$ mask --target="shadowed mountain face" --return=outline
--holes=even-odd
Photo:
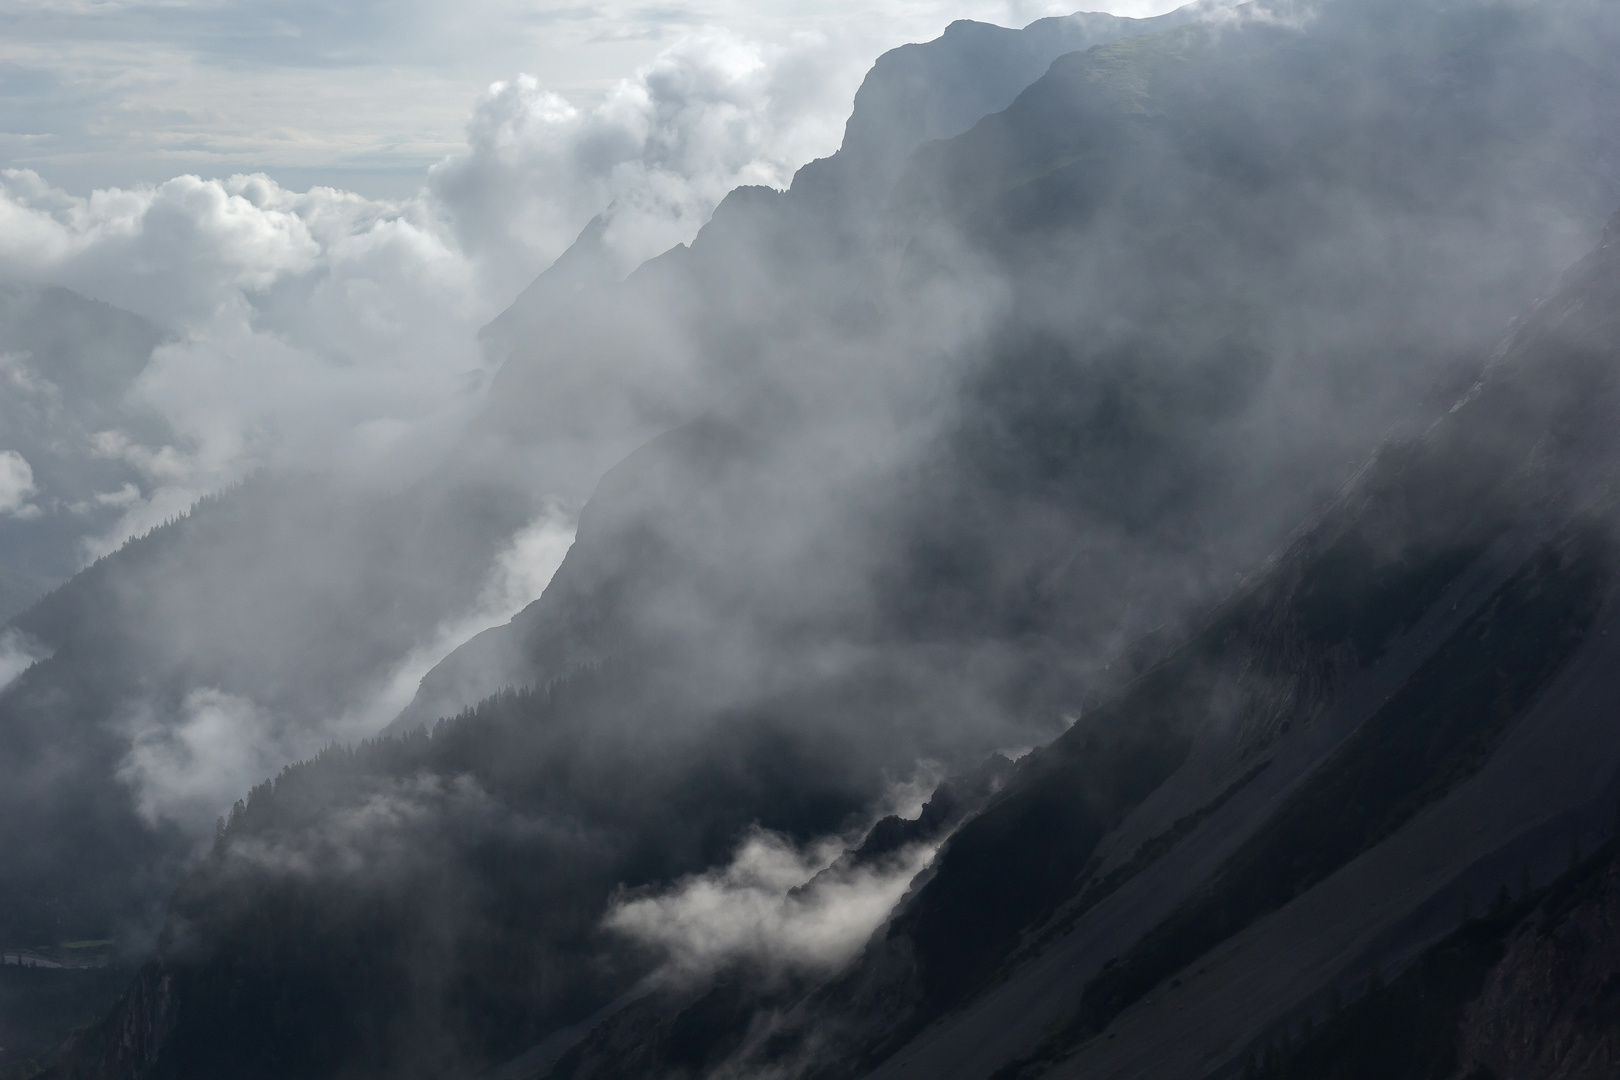
[[[1226,4],[1202,0],[1156,18],[1136,19],[1090,13],[1043,19],[1017,30],[964,20],[952,23],[940,38],[928,43],[902,46],[880,57],[857,94],[841,151],[804,169],[794,186],[809,191],[836,218],[856,224],[888,195],[911,153],[924,142],[957,136],[984,117],[1003,109],[1059,56],[1112,41],[1180,26]],[[504,356],[515,352],[526,356],[577,292],[623,277],[602,239],[614,212],[611,207],[587,226],[573,246],[521,294],[514,303],[482,332],[483,340]]]
[[[642,630],[622,623],[660,605],[635,590],[766,590],[727,609],[781,621],[833,619],[840,634],[958,648],[964,641],[1042,652],[1037,668],[1062,682],[1226,587],[1389,432],[1426,421],[1510,318],[1577,256],[1610,209],[1616,151],[1591,102],[1613,99],[1612,77],[1589,44],[1615,31],[1598,8],[1343,3],[1314,7],[1291,21],[1231,16],[1065,56],[1010,106],[957,138],[925,146],[883,201],[824,198],[823,178],[860,175],[866,121],[858,111],[844,152],[804,169],[789,192],[734,192],[694,244],[650,262],[621,285],[587,292],[512,355],[491,410],[468,443],[510,430],[541,440],[601,420],[620,431],[702,415],[735,429],[753,457],[695,464],[685,481],[655,475],[652,453],[626,461],[596,497],[586,531],[637,530],[660,537],[657,571],[578,551],[549,596],[433,671],[404,723],[427,723],[505,685],[544,680]],[[773,530],[805,538],[775,553],[754,541]],[[1032,676],[1015,661],[1001,678],[1026,687]],[[695,616],[709,631],[732,615]],[[793,560],[818,549],[814,572]]]
[[[1611,826],[1620,756],[1605,719],[1614,694],[1614,416],[1620,221],[1603,244],[1500,342],[1484,374],[1421,436],[1391,444],[1179,648],[1033,755],[956,834],[852,966],[838,975],[744,955],[718,979],[664,983],[512,1076],[887,1075],[903,1066],[939,1076],[1124,1075],[1156,1061],[1166,1075],[1203,1076],[1357,992],[1373,966],[1392,973],[1452,928],[1464,899],[1543,884]],[[692,657],[615,656],[537,693],[505,695],[435,729],[324,756],[255,791],[175,903],[164,961],[146,971],[104,1029],[56,1067],[65,1075],[305,1075],[361,1066],[385,1075],[437,1074],[463,1059],[510,1055],[631,986],[646,960],[617,947],[600,914],[616,883],[641,890],[717,863],[749,821],[807,842],[857,816],[871,781],[849,767],[876,757],[827,740],[835,716],[880,700],[870,685],[842,700],[780,698],[772,711],[690,712]],[[1494,1023],[1569,1024],[1503,999],[1501,986],[1551,967],[1573,995],[1605,953],[1521,959],[1482,982],[1497,953],[1465,936],[1419,967],[1458,998],[1443,1016],[1480,1013],[1469,1033]],[[1370,1044],[1326,1034],[1287,1062],[1330,1062]],[[663,444],[664,461],[720,435]],[[1414,1047],[1418,1036],[1385,1027],[1378,1038]],[[1468,1053],[1508,1053],[1477,1032]],[[872,830],[861,850],[883,848],[891,823]],[[1390,1015],[1370,996],[1357,1024]],[[615,782],[628,759],[639,763],[634,786]]]
[[[252,480],[96,563],[10,623],[44,656],[0,693],[4,865],[0,869],[0,934],[10,945],[148,935],[194,844],[211,833],[216,812],[280,760],[305,756],[340,731],[343,714],[360,711],[388,669],[477,591],[501,538],[523,522],[508,493],[466,489],[450,495],[426,487],[392,497],[307,477]]]
[[[0,451],[25,461],[33,489],[54,495],[43,507],[28,493],[0,512],[0,621],[7,620],[81,567],[81,541],[111,527],[127,501],[135,470],[114,455],[97,453],[93,437],[113,427],[148,433],[163,426],[155,416],[145,416],[127,396],[161,338],[157,329],[138,317],[60,288],[0,284]]]
[[[1613,679],[1616,442],[1611,419],[1620,400],[1620,217],[1600,248],[1503,340],[1481,379],[1421,437],[1388,445],[1190,640],[1025,762],[987,808],[961,828],[850,970],[807,990],[739,992],[737,980],[647,998],[602,1026],[556,1066],[554,1077],[737,1075],[1004,1077],[1042,1076],[1217,1075],[1266,1037],[1324,1017],[1327,999],[1357,990],[1371,966],[1398,967],[1451,928],[1464,897],[1547,881],[1571,847],[1609,830],[1620,783],[1620,749],[1604,719],[1620,691]],[[1340,1035],[1289,1065],[1300,1075],[1355,1075],[1364,1047]],[[1570,1004],[1545,1017],[1527,1002],[1502,1002],[1500,989],[1475,1008],[1583,1033]],[[1401,1026],[1380,1032],[1384,1065],[1410,1064],[1421,1040]],[[1475,1019],[1470,1054],[1521,1052]],[[1450,1054],[1458,1037],[1456,1008],[1433,1041]],[[1551,1075],[1564,1055],[1550,1053],[1531,1075]]]
[[[788,192],[736,191],[697,238],[614,283],[581,271],[527,321],[501,324],[517,345],[450,475],[493,460],[514,473],[574,445],[589,477],[621,445],[642,441],[597,483],[568,556],[539,601],[436,668],[390,737],[320,755],[253,789],[175,895],[158,952],[108,1018],[44,1064],[59,1077],[505,1076],[1212,1076],[1361,985],[1372,963],[1394,972],[1452,930],[1460,902],[1520,873],[1539,887],[1609,827],[1620,753],[1605,724],[1615,692],[1612,528],[1620,262],[1614,228],[1578,263],[1617,201],[1620,18],[1603,4],[1332,0],[1146,27],[1070,21],[1013,37],[968,27],[879,63],[838,157],[807,167]],[[389,620],[392,649],[490,560],[488,519],[431,485],[397,511],[357,510],[357,563],[416,521],[467,520],[334,589],[307,642],[243,676],[243,686],[352,686],[365,657],[329,648],[351,612]],[[0,698],[36,734],[103,671],[79,615],[59,620],[57,654]],[[379,617],[365,590],[391,591],[443,550],[466,562]],[[100,768],[125,775],[129,743],[107,736]],[[193,719],[219,704],[159,684]],[[1037,746],[1007,775],[991,754]],[[236,650],[210,639],[202,656],[224,665]],[[1045,51],[1119,38],[1044,64]],[[163,543],[202,535],[201,513]],[[126,655],[126,623],[99,648]]]

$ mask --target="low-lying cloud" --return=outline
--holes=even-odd
[[[891,912],[919,871],[934,857],[938,842],[913,844],[883,860],[865,864],[841,858],[848,849],[845,841],[829,837],[801,848],[780,834],[757,828],[745,838],[728,864],[684,879],[660,893],[618,899],[604,919],[605,927],[661,954],[662,964],[655,977],[677,983],[690,982],[736,962],[750,962],[768,973],[788,971],[828,972],[848,963]]]
[[[15,629],[7,629],[0,633],[0,691],[3,691],[36,662],[48,658],[50,651],[27,635]]]
[[[140,814],[151,824],[174,821],[199,834],[233,801],[288,759],[295,748],[283,745],[288,737],[271,715],[244,697],[206,687],[186,694],[177,717],[160,716],[150,705],[128,721],[132,747],[117,775],[132,788]]]
[[[165,820],[199,836],[256,782],[334,742],[349,742],[373,736],[409,703],[423,675],[457,646],[479,632],[506,621],[541,594],[573,542],[574,519],[559,508],[549,505],[528,525],[516,533],[497,556],[472,608],[448,617],[427,640],[381,674],[377,684],[339,714],[324,719],[280,714],[247,695],[207,686],[189,691],[176,708],[149,701],[133,707],[123,722],[131,744],[117,775],[133,792],[139,812],[152,825]],[[0,689],[11,667],[20,673],[39,653],[15,632],[0,640]]]
[[[26,501],[35,491],[33,472],[27,460],[19,453],[9,450],[0,452],[0,515],[26,517],[38,514],[38,508]]]
[[[334,736],[366,737],[379,730],[409,705],[425,675],[460,645],[482,631],[503,624],[540,597],[574,542],[576,522],[561,506],[547,505],[532,522],[517,532],[497,558],[472,610],[447,617],[428,642],[411,652],[386,674],[379,687],[345,715],[333,731]]]

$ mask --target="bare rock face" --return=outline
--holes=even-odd
[[[175,1028],[177,1020],[172,973],[159,962],[145,964],[115,1010],[103,1020],[72,1038],[46,1062],[41,1080],[138,1080],[150,1071]]]
[[[1504,1080],[1599,1080],[1620,1075],[1620,866],[1615,866],[1563,906],[1532,915],[1516,930],[1503,959],[1488,977],[1483,992],[1466,1015],[1461,1035],[1461,1058],[1466,1076],[1488,1076]]]

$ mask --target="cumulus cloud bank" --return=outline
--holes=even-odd
[[[814,34],[774,46],[712,28],[684,37],[593,104],[575,104],[527,75],[497,83],[475,104],[464,150],[439,162],[416,197],[389,202],[325,187],[293,192],[264,175],[182,176],[161,183],[72,194],[25,169],[0,170],[0,278],[58,284],[147,317],[167,333],[127,403],[166,422],[165,436],[117,426],[93,434],[83,453],[131,465],[143,480],[115,528],[87,540],[85,556],[96,557],[257,468],[332,468],[398,483],[428,468],[475,412],[496,358],[481,354],[475,333],[560,253],[595,215],[606,212],[605,243],[621,273],[695,234],[719,200],[738,184],[786,185],[798,165],[836,149],[853,89],[869,60]],[[0,460],[0,513],[23,509],[25,462]]]
[[[623,272],[693,236],[725,193],[744,183],[784,187],[801,164],[836,150],[849,102],[866,62],[822,35],[807,35],[787,46],[750,41],[726,30],[708,29],[678,41],[631,78],[619,81],[599,103],[581,109],[528,75],[494,84],[478,104],[468,128],[469,151],[440,163],[431,173],[431,190],[449,209],[462,245],[509,283],[554,257],[593,215],[611,206],[604,239]]]
[[[169,436],[159,441],[119,427],[92,433],[86,455],[128,462],[142,479],[140,491],[111,533],[89,539],[87,555],[93,558],[257,468],[337,468],[397,480],[421,468],[472,413],[481,362],[472,335],[494,308],[473,289],[474,273],[421,203],[378,203],[328,188],[292,193],[260,175],[207,181],[188,175],[154,186],[76,196],[54,189],[28,170],[0,171],[0,276],[58,284],[149,318],[168,333],[133,389],[131,407],[162,418]]]

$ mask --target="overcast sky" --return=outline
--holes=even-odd
[[[876,54],[901,42],[931,39],[953,18],[974,18],[1013,26],[1074,9],[1060,0],[713,0],[598,4],[561,0],[347,0],[0,0],[0,166],[33,169],[52,185],[70,191],[156,182],[187,172],[209,177],[263,170],[290,188],[326,183],[378,198],[413,193],[429,165],[464,146],[467,116],[490,83],[527,73],[540,86],[586,108],[686,34],[721,27],[763,47],[795,48],[821,43],[827,97],[846,97]],[[1164,0],[1100,0],[1088,9],[1150,15],[1177,6]]]

